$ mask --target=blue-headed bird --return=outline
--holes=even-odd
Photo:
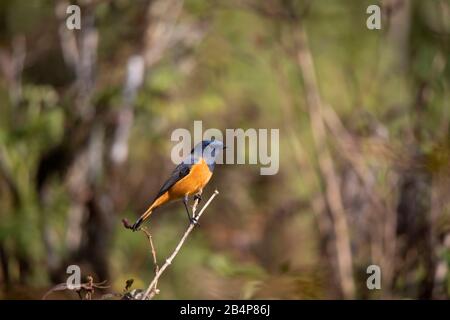
[[[220,140],[204,140],[196,145],[192,150],[189,156],[185,159],[175,168],[170,176],[165,183],[164,183],[149,207],[133,225],[132,228],[135,232],[140,226],[152,213],[155,209],[167,203],[175,200],[182,199],[190,222],[196,224],[196,218],[191,216],[188,206],[189,195],[200,200],[203,189],[210,180],[213,173],[217,157],[221,150],[226,148]]]

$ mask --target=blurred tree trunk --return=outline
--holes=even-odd
[[[318,179],[321,185],[323,200],[323,207],[316,201],[312,209],[320,209],[316,212],[319,229],[321,233],[321,244],[322,250],[333,264],[331,269],[337,270],[337,275],[331,272],[339,286],[341,296],[347,299],[355,298],[355,285],[353,277],[353,259],[352,255],[349,228],[340,188],[340,178],[336,170],[328,143],[328,138],[323,116],[324,108],[317,82],[314,63],[309,47],[307,36],[302,21],[310,6],[311,2],[297,2],[288,0],[283,2],[269,1],[262,3],[250,1],[245,5],[258,14],[272,20],[276,23],[282,20],[288,23],[289,29],[294,40],[295,62],[299,68],[303,81],[306,104],[309,116],[314,145],[315,156],[318,164],[316,168]],[[298,156],[299,144],[295,137],[292,141]],[[284,107],[284,112],[288,117],[290,113],[289,108]],[[292,130],[293,127],[288,120],[288,130]],[[333,243],[334,250],[330,250],[330,243]],[[289,107],[289,101],[282,104]]]
[[[297,59],[303,79],[306,102],[310,116],[311,126],[319,168],[319,175],[323,183],[324,195],[328,209],[332,218],[336,249],[336,257],[341,289],[344,298],[351,299],[355,297],[355,287],[353,277],[353,261],[350,243],[350,236],[346,213],[341,195],[339,178],[335,169],[330,151],[327,145],[327,136],[323,116],[323,107],[317,83],[312,56],[308,45],[306,32],[302,26],[296,30],[297,41]]]
[[[96,2],[87,1],[82,8],[83,17],[81,30],[76,32],[68,30],[65,26],[67,1],[59,1],[56,5],[55,10],[60,22],[59,34],[62,54],[67,66],[75,76],[74,90],[75,94],[73,109],[66,109],[66,130],[62,143],[42,156],[38,170],[37,187],[43,209],[43,236],[48,258],[49,272],[53,281],[60,281],[67,264],[77,263],[84,266],[84,273],[92,272],[101,280],[109,278],[108,256],[113,228],[116,224],[116,216],[123,184],[121,170],[128,157],[128,143],[134,119],[134,106],[138,91],[144,81],[145,74],[151,67],[162,59],[167,48],[192,36],[192,28],[183,28],[182,32],[174,33],[176,21],[182,9],[183,1],[146,1],[147,18],[142,40],[143,44],[136,54],[132,54],[127,61],[125,79],[122,92],[122,102],[117,111],[110,110],[100,112],[92,102],[92,97],[95,89],[97,69],[98,32],[95,25],[94,17]],[[54,255],[56,245],[50,236],[51,229],[46,222],[45,206],[46,200],[46,182],[53,173],[59,173],[65,180],[71,199],[71,205],[69,209],[66,239],[66,247],[69,252],[67,259],[60,260]],[[110,138],[106,133],[113,133]]]
[[[108,247],[102,244],[108,241],[112,230],[111,225],[104,211],[97,205],[99,201],[97,191],[99,187],[98,182],[104,167],[103,152],[105,145],[104,136],[105,124],[92,103],[92,97],[96,86],[97,53],[99,40],[94,17],[95,6],[88,2],[82,9],[83,15],[81,29],[71,59],[67,51],[72,42],[73,32],[69,30],[64,31],[62,26],[60,32],[66,32],[66,37],[61,37],[61,45],[68,67],[72,67],[75,75],[75,95],[74,108],[72,115],[68,117],[69,121],[76,123],[71,125],[75,131],[85,130],[87,133],[81,146],[72,157],[73,161],[68,170],[68,187],[72,202],[69,212],[66,241],[66,245],[69,251],[68,263],[88,264],[91,271],[95,273],[100,280],[109,278],[108,265]],[[73,139],[82,133],[75,132],[66,143],[73,144]],[[62,2],[60,10],[65,8],[68,3]],[[64,22],[65,15],[60,15],[61,24]]]
[[[419,284],[418,293],[418,298],[425,299],[431,298],[433,286],[434,268],[434,249],[432,245],[431,221],[429,217],[431,201],[431,177],[429,173],[419,168],[413,168],[403,173],[400,188],[399,203],[397,209],[398,213],[397,224],[397,234],[399,238],[398,255],[400,259],[398,273],[399,277],[407,277],[410,272],[417,272],[417,268],[423,268],[424,272],[424,276]]]
[[[388,22],[389,28],[386,35],[386,45],[391,48],[392,58],[388,67],[389,72],[396,71],[405,79],[413,79],[411,92],[416,95],[413,104],[407,109],[411,110],[411,143],[407,144],[406,158],[410,160],[401,164],[398,202],[397,211],[396,231],[398,239],[395,281],[402,279],[407,286],[403,289],[408,296],[416,296],[421,299],[431,299],[433,290],[436,261],[434,247],[435,237],[431,212],[431,200],[433,178],[426,165],[426,156],[422,150],[423,115],[428,106],[429,102],[426,94],[427,84],[418,79],[411,68],[410,63],[416,49],[409,45],[413,35],[411,29],[411,17],[415,9],[412,1],[400,0],[390,0],[384,2],[385,10],[388,14]],[[423,276],[418,280],[416,279],[418,270],[422,270]],[[418,283],[417,287],[412,283]]]
[[[22,34],[12,37],[11,44],[11,49],[0,48],[0,69],[3,75],[8,88],[9,101],[12,107],[12,112],[9,121],[13,130],[17,124],[20,113],[20,105],[23,98],[22,81],[22,77],[27,51],[25,38]],[[32,270],[31,267],[32,263],[29,254],[28,249],[22,242],[21,235],[16,234],[13,240],[13,247],[12,252],[8,252],[2,240],[0,244],[0,257],[3,274],[5,278],[5,283],[9,284],[12,280],[10,277],[10,260],[16,260],[18,267],[19,283],[25,284]],[[2,146],[0,150],[0,177],[4,181],[12,199],[13,211],[16,215],[17,224],[21,222],[21,215],[25,209],[23,198],[20,190],[14,179],[11,169],[8,165],[4,154],[8,151]]]
[[[11,283],[10,273],[9,266],[9,257],[7,252],[3,241],[0,241],[0,264],[2,272],[2,280],[5,285],[5,290],[6,288],[7,290]]]

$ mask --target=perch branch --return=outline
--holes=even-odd
[[[145,300],[154,296],[153,289],[156,285],[159,279],[166,269],[172,262],[180,250],[189,235],[193,229],[195,225],[194,224],[190,224],[177,246],[174,251],[166,261],[163,266],[159,269],[154,278],[148,287],[142,299]],[[197,198],[193,207],[193,214],[194,218],[198,221],[202,214],[219,192],[216,189],[197,215],[195,213],[199,201]]]

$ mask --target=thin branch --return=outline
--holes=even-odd
[[[150,295],[153,289],[156,285],[159,279],[166,269],[172,262],[180,250],[187,238],[194,228],[196,224],[190,224],[174,251],[159,270],[150,284],[141,300],[147,300],[147,296],[150,300],[154,295]],[[197,215],[195,213],[199,201],[197,198],[193,207],[193,214],[194,218],[198,221],[205,210],[216,196],[219,192],[216,189]]]
[[[154,266],[155,266],[155,277],[156,277],[159,271],[159,267],[157,263],[156,252],[153,242],[151,233],[150,232],[146,227],[141,227],[141,229],[140,230],[145,233],[149,241],[151,248]],[[151,299],[154,295],[159,293],[159,291],[157,288],[157,283],[156,281],[154,288],[151,293],[149,297]]]
[[[151,249],[152,256],[154,265],[155,277],[158,273],[159,269],[157,262],[156,252],[151,233],[150,232],[147,227],[140,227],[137,231],[142,231],[146,236],[149,242]],[[122,221],[123,225],[126,229],[128,229],[132,230],[134,228],[132,226],[127,219],[123,219]],[[159,293],[159,291],[156,286],[158,285],[156,283],[154,289],[152,292],[151,297],[155,296],[154,295]]]
[[[93,276],[87,276],[87,282],[77,285],[73,288],[68,287],[67,283],[61,283],[53,287],[43,295],[42,300],[46,300],[46,299],[51,293],[59,291],[63,291],[67,290],[76,292],[81,300],[83,300],[83,296],[82,293],[85,292],[85,300],[91,300],[94,292],[95,288],[101,289],[105,289],[111,287],[105,285],[107,280],[98,283],[94,283]]]

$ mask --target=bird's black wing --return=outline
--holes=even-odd
[[[158,198],[171,188],[174,184],[189,174],[192,164],[191,164],[183,162],[177,166],[174,170],[171,175],[166,182],[165,182],[156,196],[154,200]]]

